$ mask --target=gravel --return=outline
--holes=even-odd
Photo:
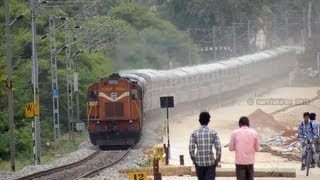
[[[104,170],[97,176],[90,179],[99,180],[103,179],[106,180],[126,180],[128,179],[127,175],[118,173],[118,170],[128,168],[139,168],[144,161],[144,158],[145,156],[142,148],[138,149],[132,149],[124,159],[120,162],[111,167],[108,168]]]
[[[21,177],[38,172],[45,170],[68,164],[78,161],[90,155],[96,151],[97,149],[98,148],[91,144],[90,140],[86,140],[81,145],[80,143],[79,148],[78,150],[71,153],[58,159],[52,163],[51,164],[37,165],[27,166],[22,169],[22,170],[15,172],[0,172],[0,179],[7,180],[15,179]]]
[[[48,169],[68,164],[77,161],[86,157],[90,155],[95,152],[98,148],[91,144],[90,140],[86,140],[81,145],[80,143],[79,148],[77,151],[70,153],[70,154],[60,158],[54,162],[50,164],[40,165],[27,166],[21,170],[16,172],[6,172],[0,171],[0,179],[7,180],[15,179],[24,176]],[[98,180],[104,179],[111,180],[123,179],[127,180],[128,179],[127,175],[122,174],[118,173],[118,169],[131,168],[139,168],[144,161],[145,157],[143,148],[136,149],[132,149],[122,161],[118,163],[111,167],[104,170],[97,176],[90,179],[100,179]]]

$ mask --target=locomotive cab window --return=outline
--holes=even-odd
[[[134,100],[138,99],[138,93],[137,89],[133,89],[131,92],[131,98]]]
[[[108,84],[113,85],[114,85],[118,84],[118,80],[114,79],[109,79]]]
[[[92,90],[91,92],[90,90],[90,100],[93,101],[97,101],[98,97],[98,94],[96,90]]]

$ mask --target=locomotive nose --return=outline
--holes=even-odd
[[[133,122],[134,121],[130,120],[127,128],[129,133],[134,133],[136,131],[134,125],[133,126]]]
[[[113,124],[112,126],[112,130],[113,132],[117,132],[118,128],[117,125]]]

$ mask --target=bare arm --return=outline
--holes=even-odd
[[[221,160],[221,145],[220,140],[217,134],[214,134],[214,147],[216,151],[216,160],[219,161]]]
[[[233,132],[231,136],[230,141],[228,146],[230,151],[235,151],[235,133]]]
[[[195,162],[195,146],[196,142],[193,132],[190,137],[189,146],[189,151],[190,157],[194,164]]]
[[[258,135],[256,132],[255,143],[255,151],[258,152],[259,152],[260,148],[260,140]]]

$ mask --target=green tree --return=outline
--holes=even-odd
[[[225,1],[217,0],[191,0],[187,1],[181,0],[174,0],[168,1],[158,0],[158,6],[160,15],[170,20],[180,28],[185,30],[189,27],[202,28],[210,28],[215,25],[215,26],[220,25],[230,25],[234,22],[246,22],[250,20],[254,22],[258,20],[261,16],[264,11],[262,1],[250,0],[223,0]]]
[[[174,25],[166,21],[162,20],[144,6],[137,4],[126,4],[124,3],[117,7],[111,9],[108,15],[109,16],[121,21],[125,21],[127,25],[122,27],[120,27],[126,31],[126,35],[120,39],[121,42],[118,52],[116,68],[121,69],[121,65],[126,65],[127,67],[122,66],[124,68],[156,68],[161,69],[169,67],[170,61],[174,61],[174,66],[179,66],[188,64],[188,39],[186,33],[178,30]],[[198,62],[197,61],[196,51],[193,56],[194,63]],[[195,51],[193,48],[190,50]]]

